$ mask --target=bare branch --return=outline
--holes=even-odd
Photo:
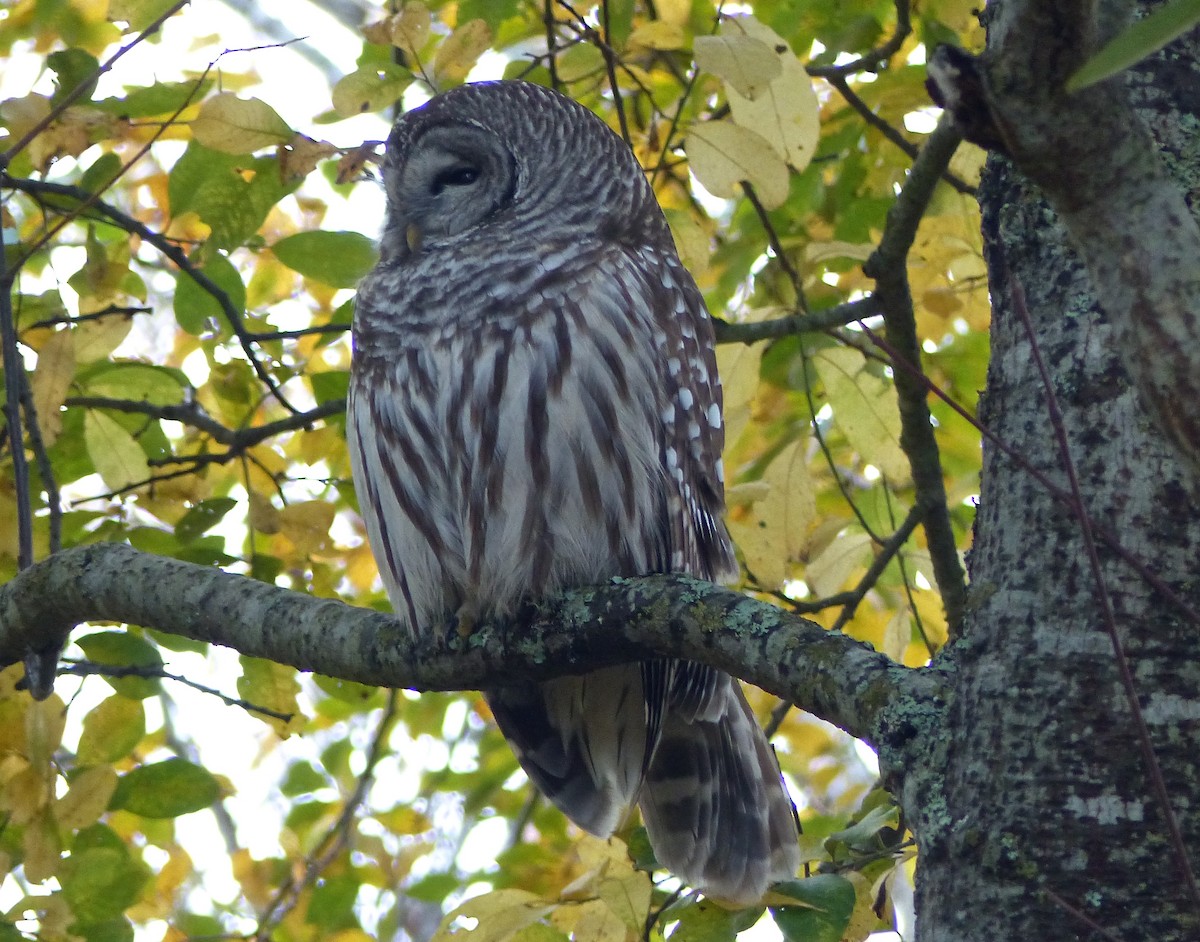
[[[943,172],[961,139],[949,120],[944,119],[930,137],[914,165],[908,181],[889,213],[886,228],[879,246],[864,266],[864,272],[877,281],[875,296],[882,306],[887,338],[885,347],[893,358],[904,361],[911,369],[896,369],[894,375],[901,415],[901,444],[910,462],[935,576],[943,601],[952,634],[957,630],[966,608],[966,581],[950,519],[939,451],[926,398],[928,388],[913,375],[921,373],[921,353],[907,273],[907,259],[920,221]]]
[[[64,404],[69,407],[96,408],[143,415],[160,420],[176,421],[206,433],[214,440],[230,449],[224,460],[228,460],[271,437],[291,431],[310,428],[318,421],[345,412],[345,399],[331,400],[312,409],[263,425],[231,429],[211,417],[198,402],[191,401],[173,405],[160,405],[144,401],[126,400],[93,396],[67,397]],[[186,455],[181,460],[192,460],[198,456]]]

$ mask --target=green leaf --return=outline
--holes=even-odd
[[[352,287],[372,268],[378,257],[374,242],[360,233],[349,231],[318,231],[300,232],[285,238],[270,247],[280,261],[296,272],[334,287]]]
[[[324,403],[339,399],[343,399],[347,396],[349,384],[349,372],[341,370],[333,370],[311,373],[308,378],[317,402]]]
[[[127,850],[104,847],[75,851],[62,863],[58,875],[63,887],[63,893],[78,923],[88,925],[114,920],[136,901],[150,873],[145,864],[130,857]]]
[[[145,88],[135,88],[122,98],[109,98],[96,102],[95,106],[111,114],[135,119],[175,113],[191,100],[200,100],[213,85],[212,78],[199,81],[155,84]]]
[[[354,915],[353,908],[361,882],[353,873],[346,873],[325,878],[314,887],[306,913],[305,922],[330,932],[356,927],[357,923]]]
[[[193,211],[212,229],[209,241],[213,248],[227,251],[241,246],[255,235],[273,206],[298,186],[299,181],[285,183],[277,160],[273,158],[248,159],[244,156],[220,153],[193,141],[171,170],[168,182],[168,194],[172,215]]]
[[[267,147],[279,146],[291,140],[295,133],[272,107],[258,99],[241,99],[232,93],[222,93],[204,102],[199,114],[191,123],[194,139],[207,147],[229,154],[249,154]]]
[[[121,777],[109,808],[125,810],[150,818],[173,818],[209,807],[220,797],[220,787],[216,779],[205,769],[179,758],[173,758],[161,762],[139,767]]]
[[[431,903],[441,903],[453,892],[459,889],[460,883],[459,877],[455,874],[449,873],[432,873],[405,888],[405,894],[413,899]]]
[[[139,363],[128,363],[98,362],[95,367],[80,371],[77,380],[87,395],[138,401],[161,406],[178,404],[183,401],[186,378],[180,371],[171,368]]]
[[[126,919],[116,919],[98,923],[83,924],[76,922],[70,927],[72,937],[79,936],[87,942],[131,942],[134,938],[134,931],[132,926]]]
[[[313,674],[312,679],[320,689],[334,699],[363,709],[381,705],[382,695],[381,688],[319,674]]]
[[[46,58],[46,63],[55,74],[55,90],[51,97],[52,104],[58,104],[83,81],[87,83],[81,96],[72,101],[75,105],[86,104],[94,90],[99,72],[99,63],[95,56],[80,48],[71,48],[51,53]]]
[[[280,787],[281,794],[290,798],[310,794],[322,788],[331,787],[332,783],[329,778],[307,761],[298,761],[289,766],[286,777]]]
[[[855,892],[853,884],[842,877],[832,874],[822,874],[804,879],[785,882],[776,886],[775,892],[790,896],[803,905],[771,908],[772,915],[786,942],[840,942],[854,910]]]
[[[176,288],[173,301],[176,320],[183,329],[194,336],[198,336],[211,329],[213,323],[226,324],[226,316],[217,297],[196,282],[189,273],[180,271],[176,277]],[[239,272],[226,256],[218,253],[213,255],[200,270],[206,276],[227,296],[234,309],[239,313],[245,312],[246,289]]]
[[[238,503],[235,498],[221,497],[201,501],[191,508],[179,521],[175,527],[175,533],[182,544],[191,543],[222,520]]]
[[[1143,19],[1132,24],[1084,64],[1066,83],[1066,90],[1072,94],[1103,80],[1140,61],[1191,29],[1200,21],[1200,0],[1174,0]]]
[[[77,753],[77,760],[82,766],[116,761],[128,755],[134,750],[145,734],[145,714],[141,701],[117,695],[107,698],[89,712],[84,718]]]
[[[84,439],[87,451],[96,470],[110,490],[117,491],[148,479],[150,474],[147,456],[135,438],[114,419],[105,413],[90,409],[84,417]]]
[[[79,187],[92,193],[99,193],[113,181],[122,165],[120,157],[116,153],[108,152],[96,159],[84,172],[79,181]]]
[[[725,909],[710,900],[705,899],[698,902],[687,905],[677,911],[679,922],[671,937],[672,942],[735,942],[738,933],[757,921],[762,912],[761,907],[733,912]]]
[[[109,20],[119,20],[127,22],[131,30],[141,31],[147,27],[166,12],[176,0],[110,0],[108,14]]]
[[[266,659],[242,656],[241,661],[243,673],[237,682],[239,696],[253,705],[290,716],[292,721],[285,721],[265,716],[260,717],[273,726],[281,736],[287,735],[300,714],[297,699],[299,688],[295,669]]]
[[[145,640],[129,632],[117,631],[107,631],[88,635],[76,641],[90,660],[98,664],[125,667],[144,667],[152,671],[161,671],[162,659],[156,648]],[[115,691],[131,699],[140,700],[157,693],[159,689],[159,679],[155,677],[124,677],[120,678],[104,678]]]

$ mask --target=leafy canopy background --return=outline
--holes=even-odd
[[[269,33],[238,54],[211,28],[212,0],[23,0],[0,11],[4,261],[15,333],[5,379],[23,403],[25,447],[0,454],[2,578],[59,548],[106,539],[365,606],[386,607],[351,491],[343,431],[353,285],[371,267],[382,199],[375,169],[391,110],[484,73],[560,86],[625,135],[653,181],[682,255],[720,319],[731,524],[746,568],[744,588],[854,635],[908,665],[921,665],[947,637],[943,602],[918,517],[888,351],[877,345],[878,308],[863,270],[933,119],[924,87],[923,51],[940,41],[980,45],[972,2],[773,1],[738,5],[723,21],[711,2],[573,4],[502,2],[368,4],[357,59],[340,61],[323,97],[298,109],[289,84],[295,52]],[[477,696],[382,692],[143,630],[95,625],[66,652],[80,678],[40,705],[15,690],[19,666],[0,676],[1,938],[426,938],[466,898],[441,932],[484,939],[728,938],[757,919],[656,889],[623,848],[582,838],[533,795]],[[795,894],[814,906],[775,909],[776,929],[792,939],[860,938],[893,924],[890,888],[913,854],[896,812],[845,735],[758,695],[752,701],[774,728],[780,761],[800,807],[810,879]],[[970,412],[986,371],[988,309],[972,185],[981,154],[961,150],[922,220],[906,264],[927,377]],[[978,472],[979,434],[940,399],[931,399],[953,542],[966,549]],[[632,826],[622,834],[643,864],[645,841]],[[25,500],[33,514],[27,540],[16,525]]]

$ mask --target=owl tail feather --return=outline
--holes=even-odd
[[[641,668],[637,665],[623,665],[579,676],[566,677],[539,684],[527,683],[488,690],[485,697],[501,730],[530,779],[570,820],[592,833],[606,838],[621,825],[637,795],[649,759],[645,702]]]
[[[679,672],[680,681],[668,709],[647,709],[647,692],[663,691],[659,668],[672,663],[659,661],[648,671],[641,665],[621,666],[540,684],[528,683],[489,690],[486,696],[498,724],[532,782],[577,825],[604,838],[620,827],[634,800],[639,803],[654,853],[663,867],[712,896],[737,904],[757,903],[772,882],[793,878],[799,863],[796,817],[776,760],[735,679],[693,664]]]
[[[702,715],[691,718],[671,710],[664,718],[661,738],[638,799],[649,838],[659,863],[688,883],[717,898],[745,906],[759,901],[771,883],[794,878],[799,862],[797,817],[783,782],[778,763],[735,678],[718,674],[718,686],[709,695]]]

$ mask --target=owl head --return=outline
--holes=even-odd
[[[394,262],[450,246],[460,249],[471,242],[502,244],[529,238],[557,242],[596,237],[640,244],[650,241],[664,228],[663,219],[639,165],[622,139],[585,107],[550,89],[524,82],[508,81],[465,85],[438,96],[398,119],[388,139],[384,171],[388,208],[382,252]]]

